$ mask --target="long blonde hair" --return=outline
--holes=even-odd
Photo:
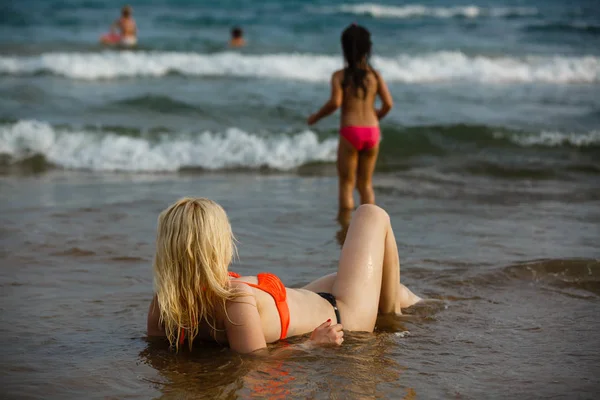
[[[163,211],[159,216],[156,243],[156,251],[153,264],[154,274],[154,283],[160,311],[160,321],[164,326],[166,335],[170,343],[178,350],[183,328],[186,332],[190,350],[200,324],[203,319],[212,327],[212,334],[216,335],[218,305],[225,311],[225,301],[237,297],[228,286],[228,267],[235,252],[234,238],[228,218],[222,207],[209,199],[201,198],[182,198]]]

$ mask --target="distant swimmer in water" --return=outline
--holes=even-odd
[[[310,126],[334,112],[341,106],[340,136],[337,155],[337,167],[339,178],[339,210],[354,209],[353,191],[355,187],[359,190],[361,204],[375,204],[375,197],[372,185],[372,178],[379,151],[380,133],[379,122],[392,108],[393,100],[386,84],[381,75],[370,66],[369,61],[372,43],[369,31],[360,25],[352,24],[343,31],[341,38],[343,53],[346,63],[345,68],[334,72],[331,78],[331,93],[330,98],[319,111],[309,117],[307,122]],[[378,95],[381,101],[381,108],[375,110],[375,101]]]
[[[238,48],[246,45],[246,42],[243,36],[243,32],[241,28],[239,27],[234,27],[231,31],[231,38],[229,44],[230,47]]]
[[[180,349],[186,342],[190,349],[200,341],[209,341],[228,346],[238,353],[265,352],[268,344],[296,336],[310,334],[310,338],[300,347],[325,344],[342,345],[344,330],[373,332],[378,314],[400,314],[402,308],[410,307],[421,300],[400,282],[400,264],[397,246],[388,214],[376,205],[364,205],[358,208],[350,224],[339,261],[337,272],[324,276],[301,288],[286,287],[277,275],[270,273],[260,273],[255,276],[241,276],[228,270],[236,251],[231,227],[225,211],[219,204],[204,198],[183,198],[166,208],[159,216],[153,265],[155,293],[150,305],[147,318],[147,333],[149,337],[166,337],[173,348]],[[285,351],[298,345],[275,350]]]
[[[131,6],[127,5],[122,8],[121,13],[121,17],[112,24],[110,29],[110,33],[102,36],[100,41],[104,44],[113,45],[119,45],[127,47],[134,47],[137,43],[137,28],[135,20],[132,16],[133,10]]]

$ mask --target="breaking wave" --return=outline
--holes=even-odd
[[[531,7],[493,7],[489,8],[472,5],[462,6],[438,7],[434,7],[417,4],[411,4],[400,6],[396,6],[373,3],[364,3],[360,4],[349,4],[332,7],[315,8],[315,11],[325,13],[340,13],[360,15],[366,15],[376,18],[396,18],[400,19],[415,18],[455,18],[459,17],[466,18],[474,18],[485,17],[498,18],[521,17],[538,15],[538,9]]]
[[[95,80],[140,77],[160,77],[173,73],[194,77],[218,76],[267,78],[315,82],[327,82],[332,72],[341,66],[341,58],[337,56],[293,53],[285,54],[246,55],[233,52],[207,54],[176,52],[106,51],[97,53],[48,53],[32,56],[0,56],[0,74],[25,75],[48,73],[72,79]],[[387,80],[393,82],[422,83],[456,81],[470,81],[486,83],[539,82],[560,84],[571,83],[600,83],[600,56],[548,56],[502,57],[473,56],[457,51],[441,51],[417,55],[401,55],[394,57],[374,57],[373,62]]]
[[[63,168],[108,171],[155,172],[159,171],[170,172],[186,168],[198,168],[212,170],[238,168],[259,168],[266,167],[278,170],[289,170],[311,162],[334,161],[336,152],[337,139],[329,139],[320,142],[314,132],[306,131],[291,135],[258,136],[233,127],[221,133],[203,132],[194,135],[179,133],[165,134],[155,138],[124,135],[109,131],[94,131],[86,129],[58,128],[43,122],[26,120],[0,126],[0,154],[9,156],[13,162],[27,159],[41,154],[47,162]]]

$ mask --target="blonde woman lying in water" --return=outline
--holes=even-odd
[[[311,333],[308,344],[342,344],[344,330],[373,332],[378,314],[401,313],[401,309],[415,304],[421,299],[400,283],[400,267],[397,247],[388,214],[382,209],[373,205],[363,205],[358,208],[350,225],[342,251],[337,272],[320,278],[302,288],[286,288],[277,276],[263,272],[255,276],[240,276],[227,270],[235,251],[234,238],[226,213],[220,205],[205,198],[184,198],[167,208],[159,215],[154,269],[155,295],[150,306],[147,323],[148,336],[163,336],[177,349],[187,341],[190,350],[195,339],[213,340],[240,353],[249,353],[266,348],[267,344],[291,337]]]

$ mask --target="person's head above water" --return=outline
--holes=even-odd
[[[121,8],[121,14],[123,18],[128,18],[132,16],[133,10],[131,6],[129,5],[127,5]]]
[[[246,43],[244,38],[242,29],[239,27],[233,27],[231,31],[231,38],[229,42],[229,46],[232,47],[241,47],[245,46]]]
[[[243,37],[243,32],[241,28],[239,27],[233,27],[231,31],[231,37],[234,39],[239,39]]]
[[[363,94],[366,93],[366,87],[364,81],[369,67],[369,60],[371,53],[371,49],[372,45],[370,32],[365,28],[356,24],[352,24],[345,29],[342,34],[341,39],[342,48],[346,65],[342,86],[345,88],[349,86],[353,87],[358,95],[358,89],[363,89]]]
[[[203,320],[216,329],[216,313],[224,309],[225,301],[236,297],[228,285],[228,268],[235,251],[234,238],[228,218],[223,208],[213,201],[203,198],[183,198],[164,210],[159,216],[156,241],[156,250],[153,264],[155,289],[161,309],[160,314],[168,340],[178,347],[179,327],[186,329],[191,343],[197,334],[199,322]]]

